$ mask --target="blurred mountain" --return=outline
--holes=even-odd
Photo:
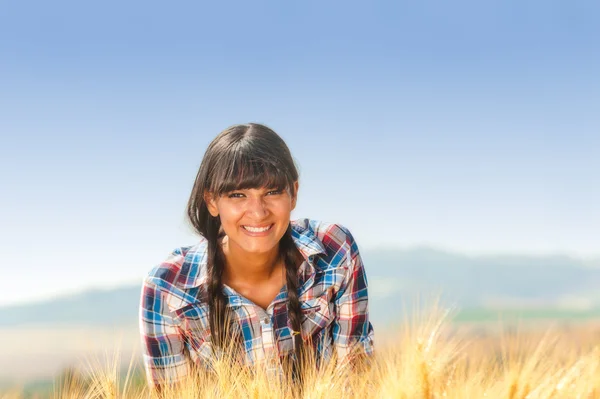
[[[583,311],[600,308],[600,268],[589,267],[600,264],[598,261],[580,260],[566,256],[468,256],[427,248],[415,248],[408,250],[381,250],[363,251],[362,256],[369,281],[370,309],[374,320],[387,322],[397,319],[401,315],[402,304],[410,305],[417,297],[427,299],[437,296],[446,304],[453,304],[466,309],[548,309]],[[135,285],[109,290],[92,290],[43,302],[5,307],[0,307],[0,326],[10,326],[28,324],[136,324],[141,286]]]
[[[73,295],[60,297],[42,302],[30,303],[19,305],[0,307],[0,327],[30,324],[51,324],[112,325],[131,324],[136,322],[141,290],[141,286],[135,285],[106,290],[95,289]]]
[[[512,298],[521,298],[525,300],[553,302],[564,296],[586,296],[595,301],[600,299],[597,288],[600,281],[600,268],[589,268],[590,261],[584,261],[565,256],[486,256],[470,257],[427,248],[418,248],[404,251],[386,250],[364,252],[363,259],[369,276],[391,279],[397,282],[396,294],[412,294],[428,292],[439,289],[462,305],[470,305],[483,304],[491,299]]]
[[[390,320],[389,302],[412,304],[417,298],[426,299],[439,296],[443,304],[451,304],[463,309],[481,308],[490,310],[511,309],[533,310],[538,309],[555,309],[559,311],[584,312],[600,308],[600,266],[599,260],[581,260],[563,255],[545,256],[503,255],[469,256],[423,247],[407,250],[387,250],[365,251],[362,255],[368,275],[373,317],[379,320]]]

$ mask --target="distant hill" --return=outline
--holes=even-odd
[[[455,304],[465,309],[556,309],[562,311],[588,311],[600,308],[600,268],[591,268],[583,261],[564,256],[483,256],[473,257],[426,248],[417,248],[409,250],[388,250],[364,251],[362,255],[370,286],[370,307],[373,319],[383,323],[401,317],[401,303],[406,302],[410,305],[411,300],[419,296],[426,299],[440,292],[443,303]],[[140,295],[140,285],[134,285],[111,290],[92,290],[76,295],[62,297],[38,303],[4,307],[0,307],[0,326],[48,323],[89,324],[130,324],[136,322]]]
[[[61,297],[41,302],[10,306],[0,308],[0,327],[28,324],[82,324],[86,325],[129,324],[136,321],[140,297],[141,286],[136,285],[107,290],[91,290],[75,295]]]
[[[393,279],[398,283],[395,293],[403,295],[428,292],[437,289],[442,289],[452,299],[465,306],[471,306],[488,304],[492,301],[500,303],[504,300],[511,302],[516,298],[526,301],[558,304],[570,297],[588,298],[591,303],[600,303],[600,292],[598,288],[600,281],[600,268],[591,268],[583,261],[565,256],[483,256],[473,257],[424,248],[402,251],[395,250],[366,252],[363,256],[369,276]]]
[[[600,261],[585,261],[565,256],[518,256],[514,255],[470,256],[427,248],[416,248],[408,250],[390,250],[364,251],[363,257],[369,280],[373,305],[371,311],[376,319],[390,320],[389,302],[409,302],[418,296],[426,299],[440,292],[443,303],[456,305],[463,309],[527,309],[531,310],[554,309],[561,312],[590,313],[595,314],[600,305],[600,267],[589,267],[593,265],[600,266]]]

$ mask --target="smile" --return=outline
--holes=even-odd
[[[273,225],[268,225],[270,226],[261,227],[243,226],[242,227],[246,230],[250,232],[257,233],[265,232],[271,229]]]

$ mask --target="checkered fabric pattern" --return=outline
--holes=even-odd
[[[321,360],[337,356],[338,364],[344,364],[357,354],[373,354],[373,329],[368,316],[367,278],[357,245],[348,229],[342,226],[309,219],[291,221],[293,241],[305,259],[298,271],[299,285],[298,292],[301,304],[301,335],[306,344],[310,341]],[[173,383],[187,376],[192,366],[210,367],[213,356],[206,299],[207,285],[207,239],[201,238],[200,242],[192,246],[177,248],[165,261],[153,268],[143,282],[139,317],[143,356],[149,386]],[[285,285],[266,310],[254,304],[224,284],[223,289],[230,309],[236,320],[236,325],[243,341],[246,364],[255,365],[262,364],[275,372],[282,372],[280,359],[293,351],[292,331],[287,314],[287,290]]]

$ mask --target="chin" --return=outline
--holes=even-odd
[[[257,254],[266,253],[270,252],[274,247],[275,249],[276,245],[271,245],[273,246],[259,246],[261,247],[249,246],[244,248],[245,252]]]
[[[252,253],[265,253],[270,251],[274,248],[278,246],[279,241],[273,241],[269,240],[268,242],[254,243],[246,241],[245,245],[241,245],[245,252]]]

